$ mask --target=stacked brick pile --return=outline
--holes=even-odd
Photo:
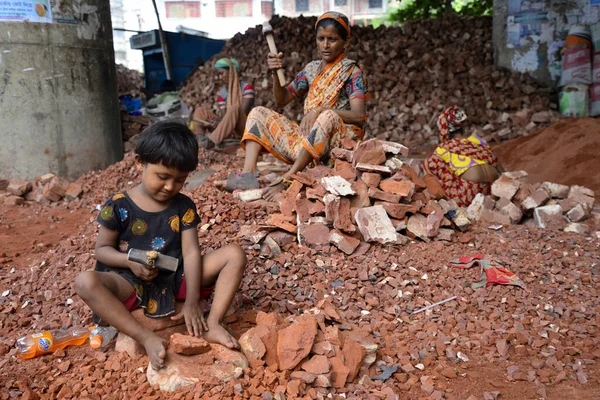
[[[400,144],[372,139],[359,143],[344,138],[341,147],[332,151],[335,162],[333,168],[318,166],[294,175],[290,186],[280,199],[280,213],[269,214],[265,225],[247,226],[239,235],[257,244],[264,238],[273,250],[282,236],[267,235],[266,230],[280,229],[291,234],[295,234],[300,244],[312,246],[332,244],[348,255],[368,250],[369,244],[360,242],[375,242],[385,244],[405,244],[408,239],[404,234],[411,238],[419,238],[427,242],[434,239],[451,241],[454,232],[453,227],[463,230],[470,224],[463,209],[458,207],[455,202],[446,200],[442,189],[433,177],[421,179],[414,170],[399,158],[408,155],[408,148]],[[244,201],[258,200],[262,195],[262,189],[236,193],[237,197]]]
[[[116,64],[117,82],[117,89],[118,95],[130,94],[135,97],[141,96],[144,86],[144,75],[137,71],[129,69],[121,64]]]
[[[350,330],[343,333],[342,329],[352,330],[351,326],[342,324],[343,314],[327,296],[317,304],[316,315],[307,314],[288,318],[284,321],[278,314],[259,312],[256,319],[257,325],[243,334],[240,339],[241,348],[252,368],[266,368],[272,372],[289,372],[289,379],[286,386],[281,385],[274,390],[275,396],[286,393],[294,398],[307,395],[314,399],[319,388],[330,388],[343,389],[347,383],[354,382],[356,378],[365,374],[376,359],[377,345],[367,339],[357,341],[352,338]]]
[[[595,200],[593,191],[584,187],[575,185],[569,186],[548,182],[532,184],[528,183],[528,174],[524,171],[505,172],[492,186],[491,196],[477,195],[473,202],[467,210],[467,214],[471,220],[482,220],[503,225],[518,224],[533,218],[537,227],[542,228],[558,229],[585,234],[589,232],[589,227],[584,223],[591,215]]]
[[[548,89],[541,88],[531,78],[495,68],[493,61],[492,17],[450,17],[408,22],[401,27],[354,27],[348,57],[362,64],[371,92],[371,98],[367,103],[368,122],[366,135],[406,144],[414,151],[418,152],[437,142],[435,123],[440,111],[456,103],[467,112],[471,125],[467,131],[475,131],[487,140],[504,140],[520,136],[550,124],[557,114],[550,110],[550,94]],[[256,105],[269,107],[285,113],[288,117],[299,121],[302,116],[303,101],[294,101],[283,110],[276,107],[272,93],[272,79],[267,70],[266,57],[269,49],[262,34],[262,26],[257,26],[233,37],[213,60],[223,57],[234,57],[240,62],[243,79],[254,84],[257,94]],[[318,58],[314,32],[315,18],[295,18],[275,17],[271,20],[278,49],[283,52],[286,76],[289,81],[309,62]],[[215,107],[216,92],[221,88],[212,68],[214,62],[208,62],[189,77],[181,91],[181,98],[191,107]]]
[[[34,201],[40,203],[58,202],[64,198],[67,200],[73,200],[79,198],[83,192],[83,188],[80,184],[75,182],[71,183],[65,179],[54,175],[50,173],[37,177],[33,181],[33,183],[27,180],[14,180],[0,179],[0,199],[6,205],[21,205],[28,201]]]

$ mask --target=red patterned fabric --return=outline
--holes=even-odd
[[[483,161],[495,167],[498,166],[498,159],[488,146],[478,145],[467,140],[455,139],[448,139],[451,131],[459,129],[466,118],[465,113],[456,106],[452,106],[444,111],[440,116],[438,120],[438,127],[440,131],[440,146],[451,153],[457,154]],[[465,207],[470,205],[476,195],[480,193],[485,195],[490,194],[491,188],[491,183],[480,183],[465,180],[455,174],[444,160],[434,153],[425,162],[425,170],[437,178],[449,198],[455,200],[458,205]]]
[[[475,254],[470,256],[464,256],[454,260],[449,263],[450,267],[460,269],[479,268],[478,273],[479,281],[473,282],[471,286],[476,289],[496,284],[505,285],[513,285],[525,288],[524,282],[516,275],[495,261],[491,255],[479,254]]]
[[[449,169],[448,164],[435,154],[432,154],[426,161],[426,170],[437,178],[449,198],[454,199],[459,206],[469,206],[475,196],[479,193],[486,195],[490,194],[491,188],[491,183],[480,183],[468,181],[456,175]],[[476,145],[470,142],[457,139],[451,139],[441,144],[440,147],[444,147],[451,152],[475,158],[484,161],[493,166],[498,166],[497,156],[487,147]]]

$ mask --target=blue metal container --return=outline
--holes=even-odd
[[[166,36],[171,70],[171,79],[176,85],[180,85],[191,71],[197,66],[202,64],[214,55],[220,52],[225,44],[223,40],[210,39],[199,34],[193,34],[181,32],[165,32]],[[141,49],[143,53],[145,81],[146,89],[151,92],[158,93],[162,82],[167,79],[158,29],[131,36],[130,43],[132,49]]]

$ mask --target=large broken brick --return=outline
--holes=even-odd
[[[371,202],[368,193],[368,188],[366,184],[361,180],[357,180],[352,183],[352,188],[356,193],[356,195],[351,197],[351,207],[362,208],[371,206]]]
[[[365,240],[371,242],[373,241],[381,243],[392,243],[397,241],[397,233],[383,207],[381,206],[374,206],[357,210],[355,214],[355,220],[362,235]]]
[[[15,196],[23,196],[27,193],[32,190],[32,185],[29,181],[25,180],[11,180],[6,188],[7,192]]]
[[[310,208],[310,204],[309,200],[305,197],[303,193],[297,196],[295,206],[298,221],[303,222],[307,222],[311,215]]]
[[[385,152],[381,143],[378,139],[369,139],[359,144],[354,152],[353,157],[353,162],[354,166],[360,163],[378,165],[382,164],[386,161],[386,157]]]
[[[311,216],[317,215],[321,215],[323,214],[325,209],[324,205],[321,201],[315,200],[317,201],[309,201],[309,212]]]
[[[347,382],[352,382],[356,377],[363,363],[365,356],[366,352],[365,348],[355,341],[347,337],[344,341],[344,345],[342,351],[343,355],[344,363],[349,370]]]
[[[332,387],[340,389],[344,388],[349,375],[349,368],[345,366],[342,360],[338,355],[330,359],[331,363],[331,374],[330,374],[332,382]]]
[[[387,179],[380,182],[380,188],[385,192],[394,194],[398,195],[402,197],[410,197],[414,194],[415,184],[407,180],[403,180],[399,181],[390,179]]]
[[[310,316],[301,316],[296,319],[296,323],[286,328],[282,329],[278,332],[277,353],[280,370],[290,370],[294,368],[309,354],[314,342],[315,337],[317,334],[317,322],[315,318]]]
[[[77,183],[73,182],[68,185],[68,186],[65,193],[65,198],[70,201],[76,199],[81,196],[82,192],[83,194],[83,189],[81,185]]]
[[[427,186],[426,182],[422,179],[421,179],[417,173],[411,166],[407,165],[403,165],[401,168],[401,172],[411,181],[414,183],[416,188],[419,189],[423,189],[427,187]]]
[[[518,190],[520,186],[520,181],[510,178],[503,173],[492,185],[491,194],[499,198],[505,198],[511,200]]]
[[[291,216],[295,211],[296,202],[296,198],[302,189],[303,185],[298,181],[293,181],[289,188],[285,191],[284,195],[284,199],[280,205],[280,209],[281,213],[285,216]]]
[[[389,167],[385,166],[376,165],[372,164],[360,163],[355,165],[355,168],[360,171],[364,172],[368,172],[381,174],[390,175],[392,174],[392,170]]]
[[[576,233],[583,235],[587,235],[589,232],[589,227],[585,224],[572,222],[567,225],[564,229],[565,232]]]
[[[314,199],[323,200],[323,198],[327,192],[321,185],[316,185],[316,187],[312,188],[307,188],[306,193],[306,197],[309,199]]]
[[[439,200],[447,197],[445,192],[441,185],[435,176],[430,174],[426,174],[423,178],[424,183],[426,184],[427,190],[434,199]]]
[[[398,143],[386,141],[380,141],[384,151],[387,153],[391,153],[395,155],[399,155],[403,157],[407,157],[409,152],[409,148]]]
[[[233,197],[243,202],[249,202],[258,200],[262,199],[264,189],[252,189],[241,191],[236,190],[233,194]],[[67,199],[68,199],[67,193],[66,195]]]
[[[400,170],[403,166],[403,162],[400,160],[396,158],[391,158],[386,161],[384,165],[390,168],[390,170],[394,173],[395,173]]]
[[[311,245],[324,245],[329,243],[329,234],[330,232],[328,227],[322,224],[303,224],[298,227],[298,232],[301,238],[301,242]]]
[[[360,240],[343,234],[343,233],[337,230],[331,230],[329,238],[330,243],[332,243],[339,249],[350,256],[356,249],[360,245]]]
[[[369,188],[368,191],[368,195],[370,198],[379,200],[390,203],[399,203],[401,198],[399,195],[384,192],[384,191],[374,188]]]
[[[362,174],[361,179],[368,187],[378,187],[380,182],[381,182],[381,175],[374,173],[373,173],[366,172]]]
[[[538,189],[532,191],[530,195],[525,198],[521,203],[521,207],[524,211],[528,212],[532,212],[535,208],[540,207],[546,204],[546,203],[550,198],[549,194],[543,189]]]
[[[506,225],[510,225],[511,221],[509,216],[500,212],[501,211],[484,209],[481,214],[480,220],[483,221],[494,224]]]
[[[568,198],[585,207],[586,209],[591,210],[593,207],[595,199],[594,198],[594,191],[587,188],[581,186],[573,185],[570,189],[568,196]]]
[[[440,207],[439,209],[435,210],[427,216],[427,236],[431,238],[437,236],[439,230],[442,222],[444,218],[444,215]]]
[[[351,182],[356,179],[356,173],[352,167],[352,164],[348,162],[340,160],[335,160],[334,171],[335,175],[340,177]]]
[[[421,214],[415,214],[408,218],[407,226],[406,230],[412,237],[416,237],[428,242],[429,238],[427,226],[427,217]]]
[[[482,211],[483,213],[484,207],[485,195],[479,192],[475,197],[471,203],[467,208],[466,213],[467,211],[467,217],[472,221],[476,221],[481,219]]]
[[[566,224],[562,211],[561,207],[558,205],[548,205],[534,209],[534,217],[536,224],[539,228],[562,229],[564,228]]]
[[[169,346],[175,351],[175,353],[186,355],[193,355],[202,354],[207,352],[211,350],[211,346],[205,339],[198,337],[176,333],[170,336],[170,342]]]
[[[509,200],[505,198],[500,198],[496,204],[497,209],[503,214],[509,217],[511,224],[516,224],[520,222],[523,216],[522,210]]]
[[[325,218],[328,224],[332,224],[336,218],[339,207],[339,197],[332,194],[328,193],[323,198],[325,210]]]
[[[241,350],[249,361],[251,365],[262,365],[262,359],[266,352],[266,347],[265,347],[261,337],[266,336],[268,329],[262,325],[248,330],[240,337],[239,342]],[[260,332],[261,328],[265,331],[263,335]]]
[[[58,177],[54,177],[43,188],[43,196],[50,201],[56,202],[61,200],[65,196],[66,190],[68,186],[68,182]]]
[[[269,224],[273,226],[277,227],[291,233],[297,233],[297,227],[293,224],[282,214],[270,214],[267,220]]]
[[[355,232],[356,229],[352,222],[352,218],[350,212],[350,200],[347,198],[340,198],[338,203],[338,207],[337,216],[334,221],[334,228],[341,230],[345,232],[351,233]]]
[[[589,217],[590,213],[588,209],[583,205],[581,204],[577,204],[577,205],[567,212],[567,216],[571,222],[579,222],[584,220]]]
[[[345,196],[354,195],[355,193],[351,186],[351,183],[339,176],[333,176],[331,177],[326,177],[322,178],[321,182],[324,188],[332,194],[339,196]]]
[[[414,203],[412,204],[404,204],[384,202],[376,202],[375,205],[381,205],[385,210],[390,217],[401,220],[405,217],[407,213],[414,214],[418,212],[420,207],[419,204]]]
[[[556,198],[563,199],[567,197],[569,193],[569,186],[550,182],[543,182],[542,187],[549,193],[552,198]]]
[[[311,187],[315,186],[318,182],[313,176],[306,172],[298,172],[290,176],[291,180],[295,180],[303,184],[304,186]]]
[[[349,162],[353,162],[353,151],[337,147],[339,148],[333,148],[331,152],[333,156],[337,159],[343,160]]]

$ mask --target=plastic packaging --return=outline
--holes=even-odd
[[[19,352],[18,357],[24,359],[30,359],[42,355],[51,353],[59,349],[62,349],[68,346],[85,344],[90,335],[90,328],[86,327],[72,327],[74,328],[46,331],[30,334],[17,340],[16,345]]]
[[[107,346],[110,342],[116,335],[119,332],[111,326],[95,326],[92,330],[89,336],[90,340],[90,346],[93,348],[98,348]]]

